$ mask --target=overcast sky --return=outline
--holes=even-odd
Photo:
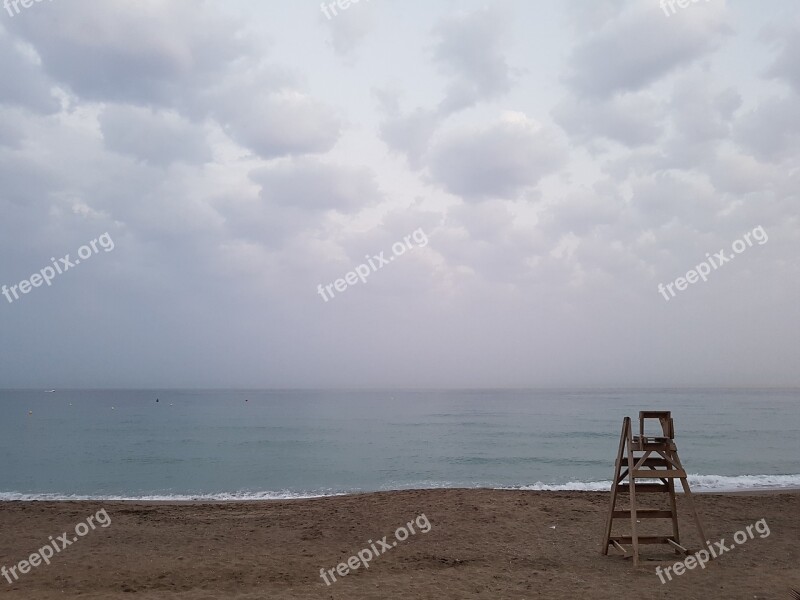
[[[316,0],[53,0],[1,11],[0,28],[0,285],[18,286],[17,298],[0,296],[0,387],[266,387],[775,386],[800,384],[800,7],[795,0],[707,0],[664,11],[657,0],[588,1],[363,0],[326,17]],[[106,233],[114,243],[45,283],[22,293],[21,282]],[[676,290],[674,280],[759,227],[766,235],[702,279]],[[352,285],[318,293],[380,253],[396,258]],[[401,256],[391,248],[416,231]],[[657,288],[673,283],[674,297]]]

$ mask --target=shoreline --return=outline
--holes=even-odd
[[[325,495],[315,495],[279,498],[243,498],[217,499],[211,498],[189,499],[176,499],[122,498],[118,497],[108,498],[99,497],[91,498],[40,498],[18,499],[0,499],[0,505],[12,503],[133,503],[149,504],[211,504],[222,503],[226,504],[237,503],[248,504],[262,502],[293,502],[331,498],[350,498],[381,494],[391,494],[409,492],[428,492],[441,490],[466,492],[475,491],[511,492],[545,494],[608,494],[611,490],[530,490],[514,488],[468,487],[442,487],[438,488],[412,488],[347,492]],[[693,495],[745,495],[800,494],[800,486],[794,487],[769,487],[749,489],[722,489],[718,490],[692,489]],[[676,494],[683,497],[684,493],[677,485]]]

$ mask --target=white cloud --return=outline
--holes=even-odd
[[[221,3],[202,0],[44,2],[0,24],[0,234],[0,276],[9,283],[108,230],[117,242],[114,254],[5,313],[0,378],[6,386],[176,386],[415,385],[590,385],[600,377],[607,383],[737,384],[741,381],[760,384],[797,383],[798,348],[793,320],[798,272],[800,143],[795,6],[787,0],[757,6],[718,0],[694,3],[667,18],[656,3],[610,0],[543,5],[516,0],[466,10],[451,1],[355,4],[327,23],[317,4]],[[668,306],[656,292],[656,283],[671,280],[760,223],[771,241]],[[419,227],[428,234],[429,244],[382,270],[371,282],[326,304],[315,294],[317,284],[334,280]],[[744,355],[723,366],[713,358],[715,347],[749,347],[755,334],[760,341],[758,363]],[[691,366],[694,380],[666,365]],[[53,348],[71,347],[69,355],[54,357]]]
[[[100,116],[100,123],[106,146],[109,150],[129,155],[148,164],[165,166],[175,161],[203,162],[211,160],[211,150],[206,140],[202,126],[194,125],[176,113],[167,111],[157,112],[144,108],[132,106],[109,105]]]
[[[487,127],[455,130],[444,134],[432,152],[431,163],[432,178],[449,192],[470,200],[494,198],[515,198],[524,190],[535,185],[543,177],[553,172],[564,162],[564,151],[554,133],[543,128],[539,124],[520,113],[507,113],[503,119]]]
[[[679,18],[668,19],[655,4],[629,4],[616,18],[608,20],[597,29],[591,27],[585,40],[578,43],[571,55],[565,80],[574,93],[584,96],[603,98],[615,93],[641,90],[674,70],[687,66],[716,49],[724,36],[731,32],[725,17],[724,1],[701,3],[680,14]]]

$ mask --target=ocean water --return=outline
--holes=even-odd
[[[727,490],[766,487],[800,487],[800,389],[737,390],[648,390],[269,391],[169,390],[123,391],[0,391],[0,500],[71,499],[236,499],[296,498],[379,490],[442,487],[477,487],[568,490],[608,490],[623,416],[637,417],[639,410],[672,410],[679,453],[695,490]]]

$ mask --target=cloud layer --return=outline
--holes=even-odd
[[[328,19],[314,3],[293,3],[278,10],[253,0],[236,4],[182,0],[40,2],[0,21],[0,285],[12,286],[108,230],[116,249],[9,303],[0,295],[0,387],[110,386],[265,387],[316,386],[798,385],[798,250],[800,246],[800,19],[793,2],[780,0],[763,7],[721,0],[695,3],[668,17],[658,6],[619,0],[546,6],[514,0],[489,5],[435,1],[416,6],[362,1]],[[315,291],[422,227],[430,241],[325,304]],[[667,302],[656,290],[760,225],[770,238]]]

